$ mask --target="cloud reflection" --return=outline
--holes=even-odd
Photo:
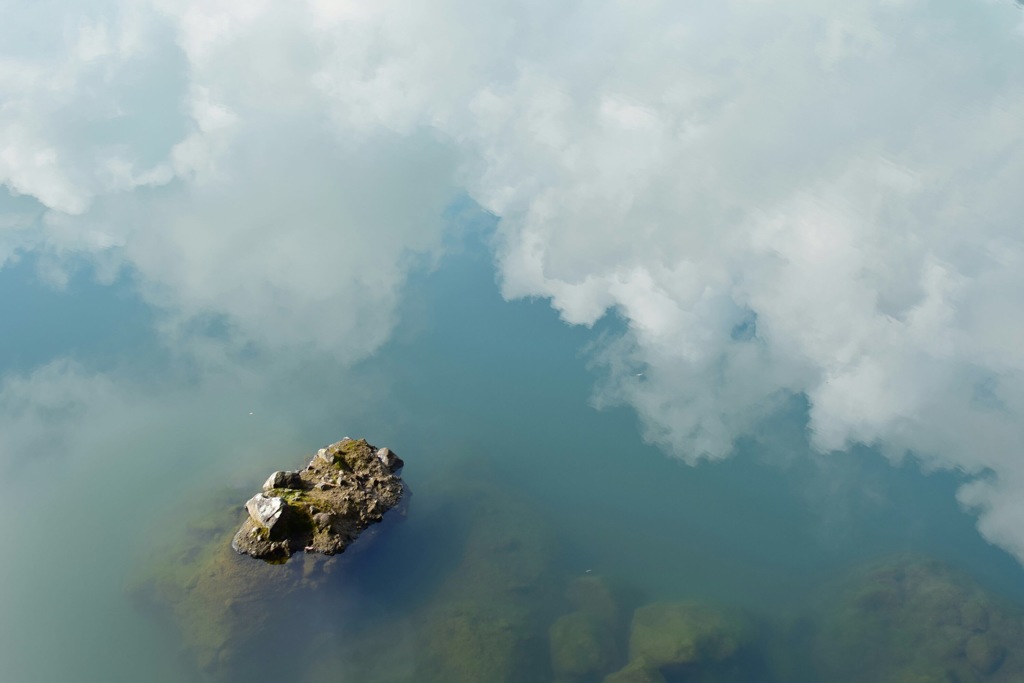
[[[962,490],[961,501],[980,512],[980,531],[1024,560],[1024,509],[1015,503],[1024,487],[1023,272],[1020,177],[1024,177],[1024,55],[1019,8],[1012,3],[858,0],[827,8],[804,0],[671,3],[479,3],[447,0],[434,3],[105,3],[80,7],[7,8],[0,76],[0,178],[11,192],[35,199],[45,213],[4,212],[1,255],[29,249],[55,256],[85,253],[138,274],[142,296],[161,311],[167,332],[187,347],[197,320],[220,319],[228,348],[314,348],[348,362],[369,355],[388,337],[409,267],[439,254],[445,228],[441,213],[460,187],[501,219],[494,257],[507,297],[545,296],[569,324],[592,324],[611,310],[629,327],[594,356],[603,376],[598,403],[626,403],[638,410],[648,438],[686,461],[722,457],[793,395],[808,397],[810,440],[822,452],[872,443],[898,460],[910,451],[929,467],[955,468],[980,477]]]

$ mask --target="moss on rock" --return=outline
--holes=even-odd
[[[690,602],[666,602],[652,604],[636,609],[630,631],[630,661],[642,660],[655,667],[721,662],[735,655],[748,636],[748,630],[743,620],[708,606]]]
[[[556,620],[549,629],[549,639],[552,668],[556,675],[568,678],[579,677],[605,673],[614,665],[616,648],[612,632],[608,625],[592,615],[580,610],[563,616]]]
[[[382,521],[384,514],[400,502],[405,488],[397,473],[403,464],[389,449],[378,449],[363,439],[346,439],[319,450],[306,467],[298,472],[275,471],[265,483],[262,491],[251,498],[247,504],[250,514],[234,537],[232,545],[238,552],[274,562],[287,560],[294,552],[304,551],[331,555],[343,552],[367,527]]]
[[[226,503],[226,496],[217,496],[210,512],[195,512],[191,506],[180,506],[194,516],[182,525],[182,537],[163,533],[164,548],[156,550],[130,589],[141,605],[164,616],[176,628],[198,670],[214,678],[234,676],[251,663],[252,653],[274,624],[296,617],[297,593],[318,590],[339,562],[335,558],[306,554],[302,562],[284,563],[296,550],[313,550],[326,555],[342,552],[367,526],[376,522],[403,496],[402,482],[394,475],[401,463],[390,451],[386,459],[364,440],[346,440],[320,451],[343,454],[347,470],[318,455],[302,472],[277,472],[269,478],[259,499],[251,504],[233,543],[229,543],[241,517],[236,491]],[[261,557],[267,562],[255,562],[232,551],[231,544]],[[263,517],[270,525],[256,521],[253,515]]]
[[[587,575],[571,579],[566,592],[567,601],[574,610],[588,614],[599,622],[616,631],[621,621],[621,611],[618,598],[603,578],[593,575]]]
[[[645,661],[641,659],[635,660],[622,669],[605,677],[603,683],[666,683],[666,679],[657,668],[650,665]]]
[[[167,544],[151,552],[147,563],[139,569],[128,591],[140,606],[172,625],[181,637],[188,657],[200,672],[215,679],[240,665],[240,654],[266,629],[273,614],[271,607],[304,585],[298,568],[275,566],[242,558],[231,550],[228,541],[240,515],[237,504],[228,503],[235,493],[213,496],[182,529],[181,536],[165,535],[161,539]]]
[[[545,635],[552,605],[558,603],[554,567],[555,540],[544,514],[532,502],[514,497],[486,479],[454,483],[448,497],[458,500],[469,525],[462,540],[457,566],[447,573],[433,594],[416,612],[415,620],[418,660],[414,680],[426,683],[528,683],[550,679]]]
[[[835,599],[824,609],[815,653],[821,675],[839,683],[867,680],[891,680],[905,682],[1006,683],[1024,681],[1024,615],[983,590],[969,578],[936,561],[912,557],[902,557],[870,566],[848,578]]]

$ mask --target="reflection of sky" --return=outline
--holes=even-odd
[[[18,485],[0,509],[10,512],[47,500],[26,525],[5,528],[0,537],[7,546],[25,548],[24,561],[5,565],[0,600],[5,616],[8,670],[65,675],[68,661],[85,680],[102,680],[105,674],[150,679],[155,669],[175,671],[152,626],[124,599],[123,587],[165,529],[212,489],[236,485],[240,499],[271,470],[296,462],[313,447],[344,434],[372,436],[407,458],[404,476],[414,492],[406,543],[419,544],[416,512],[436,507],[446,479],[473,461],[493,462],[508,490],[530,497],[548,511],[560,533],[569,571],[591,569],[628,580],[651,596],[696,594],[771,611],[805,598],[807,588],[866,557],[906,550],[926,552],[968,568],[987,584],[1019,595],[1020,570],[1008,556],[985,544],[953,501],[954,476],[922,477],[914,467],[891,468],[875,452],[809,459],[801,406],[794,406],[732,460],[689,469],[640,441],[634,415],[621,408],[598,412],[587,404],[594,378],[581,351],[595,334],[616,333],[621,323],[606,320],[594,331],[564,325],[542,302],[503,302],[494,281],[488,253],[476,239],[466,240],[433,271],[414,273],[392,339],[373,357],[348,370],[323,359],[308,364],[283,354],[263,357],[268,372],[254,379],[241,372],[223,378],[196,376],[165,356],[113,384],[98,380],[87,369],[109,357],[109,347],[78,348],[79,369],[36,378],[35,403],[60,408],[3,425],[5,440],[33,461],[7,473]],[[107,296],[138,314],[117,292],[74,279],[65,292],[48,294],[62,304],[103,310]],[[153,338],[127,337],[119,350],[125,357],[147,356]],[[404,577],[411,553],[421,563],[431,544],[396,550]],[[43,659],[34,648],[66,643],[71,658]],[[110,642],[130,643],[137,656],[108,660]],[[47,531],[70,525],[77,533],[54,545]],[[120,487],[116,499],[93,494]],[[23,407],[9,401],[4,410],[16,414]]]
[[[87,263],[60,289],[39,277],[37,260],[31,255],[0,270],[0,317],[4,322],[5,333],[0,338],[0,373],[25,372],[54,358],[65,356],[83,357],[107,366],[115,365],[126,354],[135,354],[154,343],[153,313],[138,297],[130,280],[124,276],[114,283],[100,284]]]
[[[395,433],[410,443],[477,424],[483,442],[516,423],[507,402],[561,394],[583,422],[600,405],[628,434],[688,463],[725,459],[794,420],[800,449],[856,461],[864,452],[956,473],[940,486],[976,514],[981,537],[1024,559],[1024,350],[1023,196],[1024,42],[1020,9],[1011,2],[855,1],[829,8],[808,0],[671,3],[445,3],[142,4],[110,2],[6,5],[0,39],[0,322],[0,471],[42,474],[33,455],[53,443],[84,471],[157,433],[177,444],[183,423],[191,426],[180,468],[200,462],[193,449],[234,453],[192,472],[228,471],[246,449],[227,448],[240,431],[286,449],[334,439],[338,421]],[[358,400],[330,388],[352,378],[366,387]],[[439,392],[469,398],[433,405]]]

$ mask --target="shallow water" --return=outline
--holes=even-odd
[[[393,340],[373,358],[350,370],[317,366],[315,360],[260,393],[232,383],[171,383],[158,372],[148,390],[159,399],[86,426],[88,438],[39,449],[10,467],[3,511],[8,521],[1,540],[9,550],[0,593],[3,681],[183,681],[199,676],[176,622],[133,599],[133,586],[162,548],[174,542],[208,501],[225,495],[240,505],[273,469],[297,465],[318,447],[347,434],[391,447],[407,461],[404,478],[414,493],[408,517],[353,555],[323,590],[267,609],[273,614],[246,664],[217,671],[221,680],[383,681],[416,680],[425,656],[421,627],[456,589],[469,527],[481,519],[501,530],[526,525],[506,549],[510,564],[520,560],[534,532],[551,535],[544,568],[534,576],[524,603],[541,595],[555,596],[525,620],[535,631],[524,652],[533,652],[533,671],[547,671],[547,624],[565,609],[562,596],[573,576],[601,576],[623,589],[630,605],[681,598],[733,605],[779,625],[809,605],[837,576],[862,562],[908,550],[940,558],[969,571],[982,584],[1014,601],[1024,600],[1024,573],[1006,554],[984,543],[954,500],[955,475],[923,475],[911,463],[897,469],[870,452],[823,457],[811,455],[799,427],[805,407],[798,402],[728,461],[689,468],[641,441],[633,415],[625,410],[597,411],[587,403],[595,377],[586,367],[585,345],[619,324],[611,319],[595,330],[566,327],[542,302],[502,302],[483,248],[471,243],[435,271],[417,276]],[[142,335],[125,335],[124,348],[140,358],[158,358],[162,352]],[[757,659],[738,675],[773,681],[768,665]],[[499,493],[467,496],[465,488],[479,485]],[[116,288],[92,293],[94,297],[123,296]]]

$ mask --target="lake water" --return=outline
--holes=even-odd
[[[7,681],[184,681],[196,678],[194,645],[173,618],[137,600],[136,583],[212,501],[235,501],[230,523],[240,521],[240,506],[273,469],[297,466],[317,448],[347,435],[390,447],[406,459],[404,478],[413,492],[407,520],[388,527],[317,592],[298,596],[288,605],[267,604],[272,615],[246,646],[244,662],[207,675],[220,680],[366,681],[422,678],[422,661],[455,633],[432,632],[428,653],[422,624],[441,623],[447,600],[483,600],[491,574],[462,565],[474,551],[507,563],[514,574],[529,553],[546,553],[522,602],[551,595],[545,619],[557,617],[566,588],[576,577],[601,577],[624,594],[623,608],[660,600],[697,600],[737,607],[779,629],[853,566],[897,553],[922,553],[963,569],[1009,604],[1024,600],[1024,572],[1007,554],[985,543],[953,499],[957,478],[950,474],[922,474],[912,463],[896,468],[869,451],[831,456],[811,455],[802,431],[805,406],[798,402],[729,460],[689,468],[642,441],[633,413],[625,409],[595,410],[588,402],[596,376],[587,367],[587,346],[620,323],[608,319],[593,329],[565,326],[543,302],[504,302],[494,282],[483,231],[410,285],[393,338],[374,356],[350,370],[311,358],[262,383],[205,377],[155,340],[146,309],[133,302],[130,281],[93,287],[88,272],[62,295],[34,282],[30,264],[0,273],[22,302],[38,296],[54,319],[0,302],[21,333],[5,338],[10,373],[25,369],[45,356],[68,352],[102,367],[114,351],[137,365],[142,388],[132,401],[117,401],[98,391],[93,410],[54,398],[48,413],[28,426],[19,457],[7,463],[1,541],[6,549],[0,591],[0,679]],[[549,675],[547,625],[542,621],[521,653],[531,653],[523,677]],[[763,663],[736,674],[781,681],[784,675]]]

